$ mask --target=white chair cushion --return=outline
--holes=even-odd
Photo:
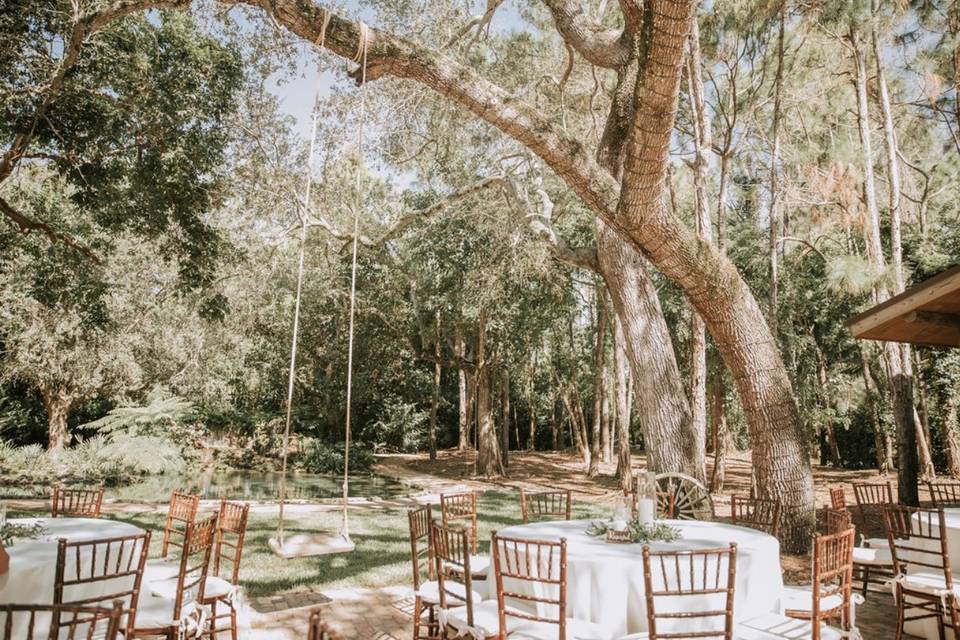
[[[524,620],[518,620],[508,635],[511,640],[556,640],[559,632],[559,626],[554,623],[540,622]],[[576,619],[566,619],[566,640],[609,640],[610,636],[599,624]]]
[[[887,538],[866,538],[863,540],[864,546],[875,549],[885,549],[889,552],[889,542]]]
[[[853,547],[853,560],[855,564],[890,567],[893,563],[892,555],[889,549],[878,549],[863,547]]]
[[[944,576],[942,572],[918,572],[909,574],[903,577],[902,584],[904,588],[927,593],[934,595],[941,591],[946,589],[946,585]],[[955,584],[953,588],[954,593],[960,595],[960,585]]]
[[[153,629],[164,628],[178,625],[179,621],[173,617],[173,610],[174,604],[173,600],[155,596],[147,596],[139,598],[136,614],[135,625],[136,629]]]
[[[236,592],[236,587],[228,581],[222,578],[215,576],[211,576],[206,578],[204,589],[204,600],[221,599],[226,598]]]
[[[813,595],[811,586],[785,586],[781,601],[784,609],[790,611],[808,611],[812,613]],[[841,606],[843,602],[842,595],[837,594],[826,596],[821,596],[820,611],[827,611]]]
[[[738,640],[811,640],[813,636],[812,622],[808,620],[799,620],[776,614],[770,613],[740,623],[736,626],[734,637]],[[820,640],[843,640],[843,635],[840,630],[821,624]]]
[[[174,562],[162,559],[149,559],[146,564],[142,581],[146,583],[171,579],[176,578],[179,572],[179,563]]]
[[[649,632],[640,632],[618,638],[617,640],[649,640]]]
[[[485,576],[488,574],[490,566],[490,557],[486,555],[470,555],[470,571],[472,575],[479,576]]]
[[[439,583],[436,581],[430,581],[422,584],[417,594],[425,603],[432,604],[439,604],[440,600],[439,595]],[[460,583],[448,581],[446,586],[448,601],[448,606],[462,604],[466,600],[465,595],[465,586]],[[472,592],[473,602],[479,604],[485,599],[475,588]]]
[[[472,628],[478,633],[474,634],[468,634],[468,614],[466,606],[448,609],[445,614],[441,612],[441,619],[446,619],[446,624],[454,629],[460,635],[468,635],[489,637],[499,635],[499,618],[498,605],[495,600],[487,600],[473,606],[473,623]],[[511,627],[511,618],[507,616],[507,632]]]

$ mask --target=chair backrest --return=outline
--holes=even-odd
[[[204,587],[208,573],[209,562],[216,537],[218,514],[215,514],[187,525],[180,558],[173,612],[175,620],[179,618],[183,606],[195,601],[202,601],[204,596]]]
[[[934,507],[943,508],[960,507],[960,482],[956,481],[938,481],[934,482],[927,482],[933,504]]]
[[[540,520],[545,519],[549,520],[562,519],[571,520],[572,499],[570,490],[544,491],[529,492],[520,488],[520,498],[522,518],[524,523],[529,523],[531,519]]]
[[[837,510],[842,509],[846,509],[847,505],[844,486],[840,486],[838,487],[831,487],[830,492],[831,508]]]
[[[830,534],[840,533],[852,527],[852,517],[849,511],[845,508],[826,508],[824,511],[824,517],[823,526],[825,533]]]
[[[470,533],[471,553],[476,555],[478,547],[478,532],[476,496],[473,491],[453,494],[440,494],[442,523],[447,528],[454,523],[461,522],[466,522]]]
[[[49,628],[46,638],[50,640],[117,640],[124,637],[121,633],[121,620],[124,614],[124,603],[118,600],[110,607],[28,604],[0,604],[0,640],[21,640],[21,638],[41,638],[41,629]]]
[[[320,609],[315,609],[310,613],[308,632],[308,640],[344,640],[343,636],[336,632],[329,624],[322,620]]]
[[[566,640],[567,542],[564,538],[557,540],[535,540],[501,537],[494,533],[491,544],[496,583],[501,638],[505,637],[507,608],[510,616],[544,623],[558,625],[557,640]],[[504,585],[504,579],[508,579],[510,586],[516,585],[520,588],[507,590]]]
[[[222,499],[218,513],[213,568],[214,575],[222,578],[234,585],[238,584],[241,560],[244,544],[250,505],[244,502],[233,502]]]
[[[853,486],[857,509],[857,527],[862,535],[871,537],[884,535],[883,516],[885,506],[894,504],[892,486],[890,482],[878,482],[874,483],[860,482],[854,482]]]
[[[445,610],[466,605],[467,623],[470,627],[474,627],[474,605],[473,598],[468,596],[473,590],[470,562],[471,548],[469,532],[464,528],[446,526],[431,521],[431,533],[435,566],[435,574],[438,582],[439,602],[440,609]]]
[[[855,530],[852,525],[839,532],[815,537],[814,542],[812,568],[812,577],[813,593],[811,618],[813,622],[812,640],[820,640],[821,622],[836,616],[836,607],[829,610],[821,610],[822,603],[835,596],[840,596],[840,617],[843,630],[849,631],[851,623],[851,600],[853,561],[853,548],[855,544]]]
[[[766,532],[777,538],[779,531],[781,506],[780,501],[760,498],[755,498],[733,495],[731,499],[731,516],[734,524],[743,525]]]
[[[408,511],[408,519],[411,548],[411,560],[413,572],[413,585],[415,591],[419,590],[424,581],[432,579],[434,575],[434,564],[432,550],[431,532],[432,510],[430,504],[416,509]]]
[[[161,554],[166,559],[171,545],[182,549],[186,526],[194,522],[199,505],[199,496],[174,490],[172,493],[164,529],[164,535]]]
[[[102,486],[96,489],[66,489],[54,484],[51,493],[51,511],[52,517],[73,517],[100,518],[104,490]]]
[[[114,602],[121,602],[124,619],[123,626],[128,633],[132,632],[141,586],[142,578],[149,550],[151,531],[136,535],[75,542],[59,539],[53,599],[53,604],[86,607],[101,607]],[[56,614],[53,623],[57,623]]]
[[[656,491],[656,502],[657,518],[674,519],[676,516],[676,495],[668,491]],[[633,490],[625,490],[624,495],[630,502],[634,517],[638,514],[637,492]]]
[[[733,640],[733,618],[736,577],[736,543],[724,548],[693,550],[653,551],[645,544],[643,548],[644,578],[649,640],[661,638],[719,638]],[[724,599],[724,609],[717,609],[717,599]],[[657,629],[661,620],[665,629]]]
[[[951,592],[953,587],[951,566],[946,536],[946,529],[943,509],[918,508],[899,505],[888,505],[884,508],[883,515],[894,566],[894,570],[897,575],[904,575],[914,572],[935,572],[943,575],[947,592]]]

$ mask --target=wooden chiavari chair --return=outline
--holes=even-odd
[[[928,481],[927,485],[930,493],[933,506],[937,508],[953,508],[960,507],[960,481]]]
[[[547,491],[540,491],[528,492],[520,488],[520,499],[522,518],[525,525],[531,521],[531,517],[535,520],[571,520],[572,498],[570,490]]]
[[[309,621],[308,634],[308,640],[345,640],[343,636],[336,632],[329,624],[322,620],[320,610],[312,610]]]
[[[419,640],[438,637],[438,628],[436,613],[436,607],[439,603],[438,583],[435,579],[435,568],[432,549],[431,535],[432,509],[429,504],[408,512],[408,519],[411,548],[411,560],[413,572],[414,599],[413,628],[413,640]],[[423,616],[427,612],[426,634],[422,634]]]
[[[457,523],[465,523],[469,534],[471,546],[471,570],[474,576],[479,578],[484,577],[489,573],[490,557],[478,554],[478,537],[477,496],[473,491],[453,494],[440,494],[442,524],[447,528]]]
[[[884,509],[888,506],[894,504],[892,484],[888,482],[870,483],[854,482],[853,486],[856,505],[855,523],[862,546],[854,550],[854,575],[861,584],[861,593],[866,597],[870,585],[874,585],[881,591],[887,591],[887,583],[894,574],[893,560],[890,551],[884,521]]]
[[[565,640],[569,637],[581,640],[600,640],[608,636],[598,624],[567,617],[567,540],[532,540],[501,537],[493,533],[491,544],[496,583],[499,638],[516,637],[526,640]]]
[[[65,517],[100,518],[104,490],[102,486],[96,489],[66,489],[54,484],[51,491],[51,514],[54,518]]]
[[[777,538],[779,532],[781,508],[780,501],[760,498],[755,498],[733,495],[731,499],[731,516],[733,524],[742,525],[762,531]]]
[[[190,494],[177,491],[173,491],[171,497],[164,529],[164,536],[162,545],[161,556],[167,558],[170,546],[182,547],[187,525],[192,524],[195,520],[199,505],[199,495]]]
[[[232,640],[238,640],[238,628],[235,598],[239,583],[239,573],[250,506],[248,503],[227,501],[222,499],[218,513],[215,542],[213,553],[213,575],[207,575],[201,604],[210,606],[210,625],[211,637],[217,639],[217,632],[225,630],[218,627],[218,621],[228,619]],[[218,613],[218,607],[221,603],[227,607],[227,613]]]
[[[185,623],[189,635],[199,636],[204,630],[196,627],[194,615],[199,611],[198,606],[204,599],[204,591],[211,554],[216,536],[218,514],[187,525],[179,561],[177,577],[149,585],[153,595],[141,599],[132,637],[164,636],[170,640],[177,638],[178,630]]]
[[[844,487],[840,486],[838,487],[830,487],[830,493],[831,507],[836,510],[843,509],[847,509],[847,505]]]
[[[835,619],[839,620],[843,630],[849,631],[853,621],[851,595],[852,590],[853,552],[855,541],[855,530],[851,524],[847,529],[834,533],[814,537],[812,565],[812,581],[810,587],[785,587],[783,603],[787,617],[813,621],[811,632],[815,638],[819,636],[822,624]]]
[[[728,547],[696,550],[652,551],[648,545],[643,546],[643,560],[647,623],[647,632],[628,636],[622,640],[643,640],[703,638],[735,639],[733,620],[737,548],[735,543]],[[703,609],[695,608],[696,603],[702,603]],[[725,604],[718,609],[720,599]]]
[[[842,532],[853,527],[852,518],[851,513],[846,509],[828,508],[824,510],[824,517],[823,526],[825,533],[829,535]]]
[[[898,616],[896,636],[897,640],[903,636],[904,622],[935,618],[940,638],[944,637],[946,626],[956,633],[960,630],[960,616],[947,543],[943,510],[911,507],[899,505],[888,505],[883,512],[895,571],[894,592]],[[906,614],[907,609],[921,613]],[[950,623],[945,623],[944,616],[949,616]]]
[[[124,634],[131,634],[140,598],[142,579],[151,537],[150,531],[138,535],[73,542],[62,539],[58,540],[58,548],[54,587],[53,604],[83,607],[100,607],[113,602],[121,602]],[[84,592],[100,593],[91,597]],[[54,613],[54,625],[58,622]],[[109,593],[103,593],[104,589],[109,589]]]
[[[469,532],[465,528],[451,527],[431,522],[431,534],[436,577],[438,584],[438,615],[441,634],[454,637],[493,638],[499,635],[497,608],[495,600],[481,601],[473,589],[473,572],[471,566],[471,544]]]
[[[0,640],[20,640],[24,638],[36,639],[44,637],[48,640],[117,640],[121,638],[122,620],[124,613],[124,602],[117,601],[110,607],[28,604],[0,604]],[[50,629],[45,636],[40,635],[45,627]]]

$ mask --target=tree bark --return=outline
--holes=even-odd
[[[821,400],[821,406],[826,415],[831,408],[830,391],[826,363],[821,349],[816,346],[818,389]],[[842,461],[832,422],[827,415],[825,421],[822,426],[825,433],[830,462],[836,468],[842,468]]]
[[[947,402],[944,418],[944,436],[947,454],[948,464],[948,468],[950,475],[956,478],[960,477],[960,421],[958,421],[958,410],[956,398],[952,397]]]
[[[68,419],[74,402],[72,398],[60,388],[42,388],[41,393],[47,415],[48,427],[48,450],[52,455],[57,455],[65,449],[69,443]]]
[[[711,401],[712,416],[711,421],[714,426],[714,463],[710,481],[710,492],[718,493],[723,491],[725,479],[726,463],[731,441],[726,408],[726,374],[721,370],[713,377],[711,387]]]
[[[587,475],[594,478],[599,472],[599,464],[601,460],[601,448],[602,416],[603,398],[605,391],[605,344],[607,317],[606,294],[598,281],[595,288],[596,296],[596,325],[593,366],[594,381],[593,390],[592,436],[590,446],[590,461]]]
[[[501,455],[503,467],[505,471],[509,466],[510,426],[510,381],[508,368],[504,367],[501,379],[501,436],[502,440],[501,447]]]
[[[435,359],[433,377],[433,391],[431,401],[431,405],[428,440],[429,440],[429,460],[437,460],[437,419],[440,396],[440,389],[442,373],[442,368],[440,362],[441,353],[440,336],[440,316],[438,311],[436,317],[436,338],[434,351]]]
[[[630,430],[631,416],[631,400],[630,365],[625,343],[626,339],[622,324],[614,314],[614,346],[613,353],[614,375],[614,394],[616,435],[618,444],[617,475],[620,488],[624,490],[633,490],[633,482]]]
[[[501,476],[504,472],[495,425],[493,419],[491,407],[491,386],[492,382],[490,374],[491,365],[486,359],[486,310],[481,310],[479,316],[477,346],[476,393],[478,432],[478,474],[487,477]]]
[[[772,331],[776,334],[778,323],[779,236],[780,232],[779,193],[779,167],[780,153],[781,107],[783,75],[786,3],[785,0],[780,4],[777,51],[777,63],[774,84],[774,98],[771,143],[770,187],[768,215],[769,221],[769,241],[768,245],[769,259],[769,322]]]
[[[536,451],[536,443],[537,418],[535,374],[537,367],[536,352],[529,372],[528,387],[528,400],[529,422],[528,441],[526,447],[528,451]]]
[[[470,448],[470,438],[471,412],[473,397],[467,371],[461,367],[458,371],[458,392],[459,406],[458,425],[459,429],[458,450],[462,452]],[[465,356],[465,344],[461,323],[456,323],[455,328],[455,336],[456,356],[462,361]]]
[[[893,450],[891,438],[884,428],[880,419],[877,403],[879,390],[871,372],[867,356],[862,346],[859,350],[861,365],[861,371],[864,383],[867,405],[875,436],[875,444],[878,472],[885,475],[894,468],[893,459]]]

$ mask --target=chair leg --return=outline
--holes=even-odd
[[[229,603],[230,608],[231,630],[231,640],[238,640],[238,630],[237,613],[236,608],[234,602]]]
[[[937,615],[936,619],[937,623],[938,635],[939,640],[946,640],[945,626],[944,621],[944,617],[946,613],[943,608],[941,603],[937,603],[934,605]]]
[[[420,640],[420,633],[421,611],[422,604],[420,596],[415,596],[415,602],[413,616],[413,640]]]
[[[217,631],[216,627],[217,615],[217,602],[218,602],[215,598],[211,603],[210,628],[210,636],[211,640],[217,640]],[[200,630],[200,633],[203,634],[203,630]]]
[[[904,629],[905,606],[901,587],[898,584],[895,593],[895,598],[897,609],[897,627],[895,640],[902,640]]]
[[[865,599],[868,592],[868,586],[870,574],[870,569],[868,565],[863,568],[863,581],[862,594]]]

